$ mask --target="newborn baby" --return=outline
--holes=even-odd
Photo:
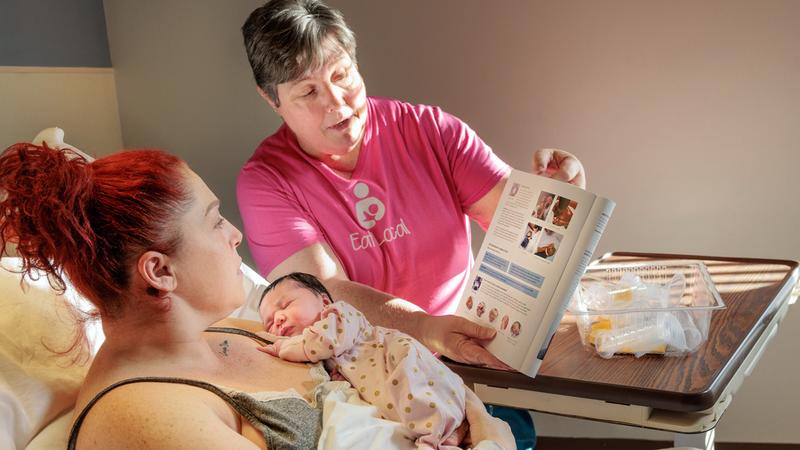
[[[450,448],[442,443],[463,423],[465,416],[465,387],[461,378],[450,370],[417,340],[399,331],[371,325],[361,312],[345,302],[332,302],[330,294],[316,277],[303,273],[292,273],[274,281],[265,292],[259,305],[259,313],[267,332],[287,338],[261,348],[265,352],[289,361],[302,362],[323,360],[329,370],[338,372],[356,388],[364,400],[377,407],[383,417],[404,424],[419,448]]]

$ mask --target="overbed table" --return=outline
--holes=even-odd
[[[548,413],[674,432],[675,446],[687,446],[710,450],[714,449],[714,428],[744,380],[752,371],[798,293],[798,261],[633,253],[612,253],[603,257],[603,261],[619,262],[673,259],[698,259],[704,262],[727,308],[713,313],[707,341],[697,352],[684,357],[645,356],[638,359],[626,356],[604,359],[584,349],[574,323],[563,323],[555,335],[538,374],[534,379],[519,374],[447,362],[486,403],[510,406]]]

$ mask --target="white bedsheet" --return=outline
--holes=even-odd
[[[60,416],[41,431],[36,436],[24,449],[27,450],[62,450],[66,449],[67,445],[69,429],[72,420],[73,410],[71,409]]]

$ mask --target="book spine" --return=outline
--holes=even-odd
[[[559,281],[542,319],[542,324],[552,324],[548,327],[541,326],[535,335],[520,371],[531,377],[535,376],[543,360],[551,340],[559,326],[562,317],[588,265],[607,224],[616,203],[598,196],[595,200],[578,237]]]

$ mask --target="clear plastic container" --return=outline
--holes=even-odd
[[[639,357],[645,354],[661,354],[669,356],[679,356],[696,351],[706,340],[712,312],[725,307],[702,261],[690,260],[654,260],[646,262],[596,262],[588,267],[573,297],[567,313],[574,315],[583,344],[603,357],[609,358],[616,354],[632,354]]]

